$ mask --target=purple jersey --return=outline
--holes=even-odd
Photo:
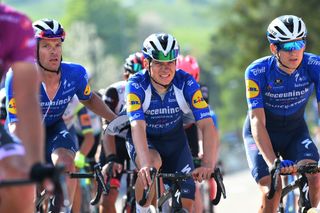
[[[5,74],[12,63],[20,61],[29,62],[34,62],[35,55],[35,51],[36,43],[34,38],[34,34],[32,26],[32,22],[28,18],[28,17],[17,11],[3,4],[0,4],[0,53],[0,78]]]

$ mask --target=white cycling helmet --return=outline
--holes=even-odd
[[[296,16],[292,15],[284,15],[279,17],[278,17],[271,22],[268,27],[267,32],[267,37],[270,43],[275,44],[283,42],[286,42],[298,39],[302,39],[306,38],[307,34],[307,30],[305,24],[302,19]]]
[[[179,54],[179,46],[177,41],[172,35],[164,33],[155,33],[157,34],[152,34],[144,40],[143,44],[143,48],[142,51],[145,57],[146,58],[164,62],[176,60]]]
[[[53,19],[43,19],[36,21],[33,23],[33,27],[35,32],[35,38],[37,39],[48,38],[46,39],[55,38],[61,38],[62,41],[64,41],[65,37],[65,32],[61,24],[57,21]]]

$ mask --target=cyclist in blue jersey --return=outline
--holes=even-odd
[[[188,73],[199,83],[202,94],[205,101],[209,104],[209,88],[205,85],[200,83],[200,67],[195,57],[188,55],[184,56],[180,54],[177,59],[177,68],[182,70]],[[198,129],[195,121],[191,121],[184,125],[185,130],[188,141],[192,155],[194,159],[201,159],[203,152],[201,142],[202,144],[202,137],[200,133],[198,133]],[[198,212],[209,211],[209,209],[204,209],[205,207],[203,202],[204,198],[201,194],[200,189],[200,183],[196,183],[194,210],[193,212],[197,213]],[[210,195],[213,200],[216,189],[215,185],[216,186],[215,182],[212,177],[208,182],[210,186]],[[213,122],[217,130],[218,130],[217,116],[216,115],[209,105],[210,109],[210,112],[212,116]]]
[[[271,179],[269,175],[269,170],[272,166],[274,161],[279,154],[282,158],[281,165],[282,172],[289,173],[296,170],[296,164],[300,165],[309,162],[318,162],[319,158],[318,151],[310,136],[308,128],[304,117],[304,113],[307,102],[315,87],[318,104],[319,106],[320,94],[319,84],[320,76],[320,56],[305,52],[306,45],[307,31],[305,24],[301,18],[293,15],[286,15],[275,18],[269,25],[267,31],[267,35],[270,45],[271,56],[260,58],[249,65],[245,72],[246,88],[246,94],[249,111],[243,130],[243,136],[249,165],[252,175],[258,184],[262,194],[261,206],[259,212],[276,212],[280,197],[280,185],[273,199],[269,200],[267,198],[268,187]],[[320,198],[320,183],[319,174],[307,175],[309,186],[309,194],[312,206],[316,207]]]
[[[40,105],[42,109],[43,119],[46,129],[46,161],[55,164],[53,165],[61,164],[65,165],[67,172],[75,172],[74,160],[75,154],[77,150],[75,142],[69,133],[63,120],[62,116],[68,104],[74,95],[77,95],[80,101],[89,109],[108,120],[114,119],[115,115],[103,101],[96,94],[92,93],[90,85],[88,83],[88,76],[84,67],[78,64],[66,62],[62,61],[62,43],[65,38],[65,33],[63,28],[56,20],[48,19],[42,19],[33,23],[33,27],[35,32],[35,37],[37,41],[36,59],[37,63],[37,67],[42,76],[42,81],[40,85]],[[6,79],[5,85],[7,96],[7,107],[9,123],[9,129],[14,132],[17,121],[15,105],[15,95],[12,91],[12,84],[13,72],[8,72]],[[67,177],[68,193],[72,204],[76,184],[76,180],[72,180]]]
[[[115,177],[111,180],[111,187],[110,191],[108,195],[103,197],[103,201],[100,206],[100,213],[116,213],[115,203],[118,196],[121,178],[121,174],[119,174],[123,167],[126,161],[127,168],[131,169],[130,168],[130,158],[127,152],[125,142],[125,138],[119,135],[113,136],[106,134],[103,138],[103,147],[100,158],[102,162],[107,164],[104,168],[104,170],[108,169],[108,165],[108,163],[113,162],[113,169]],[[118,114],[124,109],[125,105],[125,87],[130,76],[131,76],[140,71],[144,68],[143,62],[144,58],[143,54],[140,52],[135,52],[137,53],[130,54],[128,58],[126,58],[124,65],[124,70],[123,74],[124,80],[112,84],[104,90],[103,95],[103,99],[108,106],[117,114]]]
[[[0,180],[17,179],[24,179],[29,177],[30,169],[33,165],[33,169],[39,163],[43,162],[43,152],[44,140],[43,127],[41,124],[41,117],[38,96],[40,89],[36,86],[40,80],[40,76],[37,72],[33,62],[35,51],[35,41],[33,36],[32,23],[28,17],[5,4],[0,3],[0,77],[2,79],[10,66],[15,74],[13,82],[16,95],[16,100],[19,118],[21,121],[17,128],[19,137],[21,141],[14,137],[10,136],[1,123],[0,128]],[[3,188],[0,189],[0,212],[18,212],[23,213],[34,212],[34,206],[33,202],[34,198],[34,186],[15,186],[17,187]]]
[[[181,70],[176,70],[176,60],[179,54],[179,46],[177,41],[172,35],[164,33],[155,33],[146,38],[143,44],[144,62],[146,69],[136,74],[129,79],[126,88],[126,98],[127,114],[129,118],[131,129],[128,134],[127,149],[132,160],[135,162],[138,169],[138,176],[135,187],[136,197],[136,201],[142,200],[142,189],[151,185],[150,168],[154,166],[157,170],[161,167],[163,172],[192,172],[195,180],[201,181],[209,178],[214,169],[217,157],[217,147],[218,145],[217,136],[207,103],[204,101],[198,84],[192,76]],[[192,111],[204,139],[204,151],[202,165],[195,170],[192,157],[184,131],[182,118],[184,113],[187,113]],[[194,180],[190,179],[182,183],[182,189],[181,194],[183,207],[191,212],[194,198],[195,186]],[[152,187],[151,193],[145,205],[141,206],[136,202],[137,212],[147,212],[154,192]],[[163,180],[165,184],[170,184],[167,180]]]

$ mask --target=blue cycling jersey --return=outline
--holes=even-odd
[[[127,108],[127,112],[130,121],[137,120],[145,120],[147,125],[147,133],[153,135],[159,135],[170,132],[172,130],[182,127],[182,120],[183,110],[179,104],[180,100],[185,99],[186,103],[193,113],[196,121],[211,117],[209,109],[207,104],[204,100],[198,84],[189,74],[181,70],[176,71],[172,84],[164,95],[159,95],[151,83],[149,73],[145,70],[136,74],[129,79],[126,86]],[[147,101],[149,94],[152,97]]]
[[[40,93],[40,101],[44,122],[46,126],[50,126],[60,120],[68,104],[71,100],[74,95],[77,95],[80,100],[88,100],[91,96],[91,89],[88,83],[88,77],[85,68],[78,64],[65,62],[62,62],[60,67],[61,75],[60,84],[56,94],[52,101],[50,100],[46,92],[46,88],[44,83],[41,84]],[[6,86],[6,98],[7,104],[8,118],[9,122],[17,122],[15,103],[12,87],[13,72],[9,71],[6,77],[5,88]]]
[[[247,69],[245,73],[246,83],[246,93],[249,110],[252,110],[258,108],[264,108],[268,117],[279,122],[284,122],[288,124],[293,120],[299,120],[303,119],[304,110],[308,100],[312,93],[315,85],[317,100],[320,100],[319,80],[320,72],[320,57],[310,53],[304,53],[303,59],[300,66],[291,74],[288,74],[281,70],[277,65],[277,60],[275,56],[270,56],[259,59],[253,62]]]

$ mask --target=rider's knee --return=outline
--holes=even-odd
[[[76,156],[70,150],[64,149],[56,149],[52,155],[53,161],[55,165],[58,164],[62,164],[65,166],[65,170],[69,172],[75,172],[74,156]]]

